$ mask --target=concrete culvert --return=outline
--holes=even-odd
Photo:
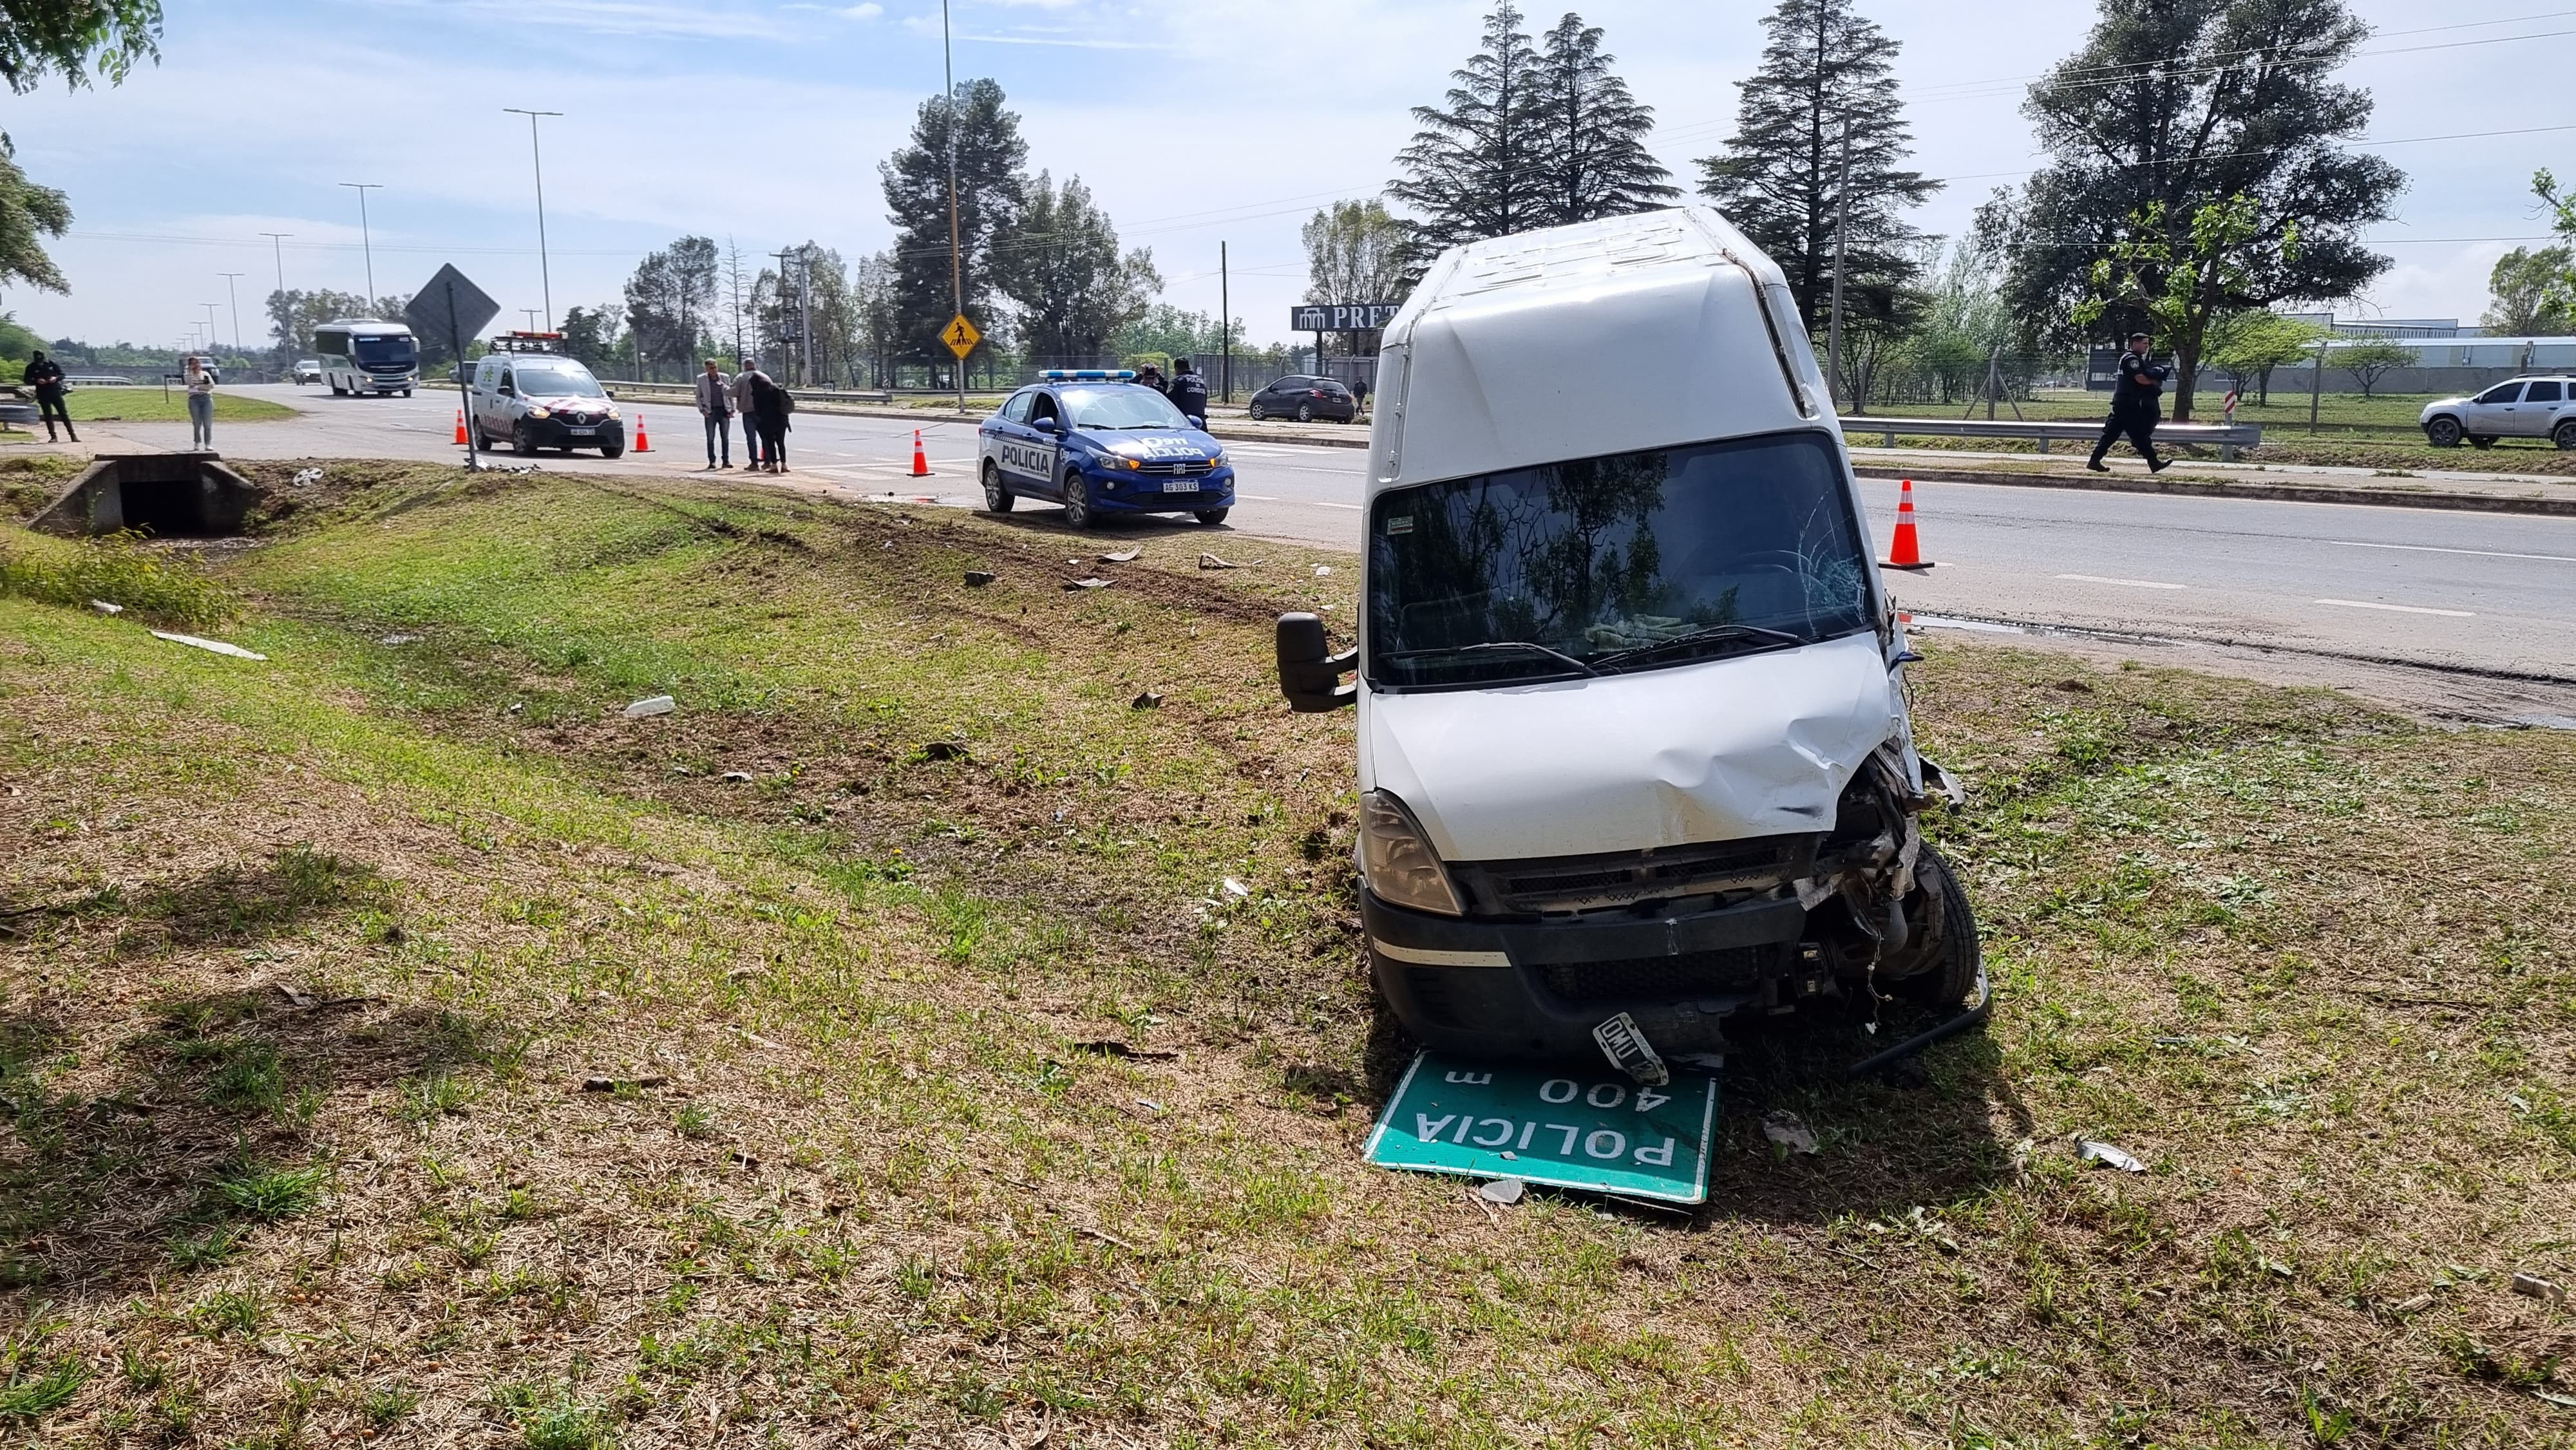
[[[213,453],[186,452],[130,455],[102,455],[59,497],[30,521],[30,528],[71,537],[135,530],[159,537],[219,537],[238,533],[245,515],[265,497],[264,491],[232,470]]]

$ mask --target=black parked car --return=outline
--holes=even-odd
[[[1257,421],[1274,417],[1294,418],[1302,423],[1322,419],[1342,423],[1356,421],[1360,406],[1351,391],[1338,381],[1308,376],[1284,376],[1272,382],[1253,395],[1248,404],[1248,418]]]

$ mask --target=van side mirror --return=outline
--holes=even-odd
[[[1297,713],[1325,713],[1357,702],[1357,686],[1340,684],[1341,674],[1357,669],[1358,653],[1356,649],[1337,655],[1331,654],[1323,622],[1317,614],[1299,612],[1280,615],[1276,627],[1276,655],[1282,693]]]

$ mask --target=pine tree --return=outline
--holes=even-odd
[[[1760,67],[1740,88],[1737,130],[1720,154],[1700,160],[1703,193],[1782,267],[1810,332],[1820,332],[1831,306],[1837,212],[1843,210],[1846,326],[1884,324],[1900,304],[1899,294],[1922,271],[1922,238],[1898,213],[1929,198],[1939,184],[1901,166],[1911,141],[1888,75],[1899,45],[1855,11],[1853,0],[1783,0],[1763,22],[1769,37]],[[1842,171],[1847,137],[1849,164],[1847,184]]]
[[[910,142],[878,167],[891,221],[898,233],[892,250],[896,265],[894,355],[906,360],[947,365],[953,358],[938,336],[955,311],[951,272],[949,172],[950,100],[934,97],[920,104]],[[994,242],[1017,227],[1024,207],[1026,146],[1017,114],[1004,108],[1004,91],[990,78],[960,82],[952,98],[956,127],[957,228],[966,314],[987,334],[999,333],[991,303],[996,280],[991,262]]]
[[[1553,218],[1544,184],[1545,139],[1541,121],[1540,59],[1521,27],[1523,15],[1506,0],[1484,19],[1483,48],[1453,75],[1445,109],[1419,106],[1412,111],[1421,128],[1396,159],[1405,177],[1388,186],[1386,194],[1419,213],[1412,226],[1421,252],[1430,253],[1460,242],[1506,235],[1548,224]]]
[[[1537,75],[1538,125],[1543,138],[1543,203],[1554,223],[1578,222],[1669,206],[1680,192],[1668,182],[1669,173],[1647,150],[1644,142],[1653,125],[1653,109],[1634,100],[1624,81],[1610,69],[1615,58],[1600,51],[1603,30],[1570,11],[1547,33]]]
[[[1162,285],[1147,248],[1121,254],[1116,230],[1078,177],[1069,177],[1059,192],[1043,170],[1026,191],[1027,203],[1019,229],[995,248],[995,264],[999,288],[1016,303],[1016,331],[1030,357],[1079,366],[1095,365],[1114,332],[1141,314]]]

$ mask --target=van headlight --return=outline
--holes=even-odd
[[[543,406],[531,406],[527,411],[526,416],[532,420],[546,420],[551,416],[550,410]]]
[[[1370,791],[1361,802],[1362,875],[1369,890],[1391,905],[1450,916],[1463,915],[1459,900],[1429,842],[1400,799],[1384,791]]]

